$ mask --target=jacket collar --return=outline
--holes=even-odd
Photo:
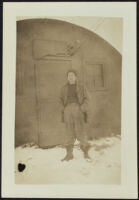
[[[76,83],[76,90],[78,93],[79,89],[79,85],[77,81]],[[66,83],[66,88],[68,89],[69,82]]]

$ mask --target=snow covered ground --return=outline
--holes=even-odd
[[[121,170],[121,163],[120,158],[121,152],[120,147],[121,149],[121,139],[119,135],[118,136],[108,137],[95,140],[90,142],[91,146],[89,153],[90,157],[92,158],[92,162],[88,162],[83,158],[83,154],[79,147],[78,142],[76,142],[73,153],[74,153],[74,160],[61,162],[61,159],[65,156],[66,152],[65,149],[59,146],[49,149],[41,149],[36,146],[32,146],[28,145],[15,148],[15,183],[18,184],[79,184],[120,184]],[[23,172],[18,172],[18,163],[23,163],[27,166]]]

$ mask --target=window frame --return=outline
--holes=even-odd
[[[104,86],[103,87],[93,88],[92,86],[92,89],[88,89],[92,92],[102,91],[106,91],[108,89],[107,84],[108,86],[107,82],[106,69],[106,64],[102,61],[95,61],[85,60],[84,64],[84,68],[83,71],[84,69],[84,74],[86,74],[86,72],[85,72],[87,68],[88,65],[92,65],[93,68],[93,65],[102,65],[103,71],[103,76]],[[85,77],[84,79],[84,85],[85,83]]]

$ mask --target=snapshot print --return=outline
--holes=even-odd
[[[60,19],[56,17],[48,18],[37,18],[18,17],[16,23],[17,36],[16,61],[16,99],[15,122],[15,184],[121,184],[121,110],[122,48],[122,34],[123,22],[122,18],[82,17],[64,17]]]

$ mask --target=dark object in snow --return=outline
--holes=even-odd
[[[21,163],[19,163],[18,166],[18,170],[19,172],[23,172],[26,167],[26,165]]]

